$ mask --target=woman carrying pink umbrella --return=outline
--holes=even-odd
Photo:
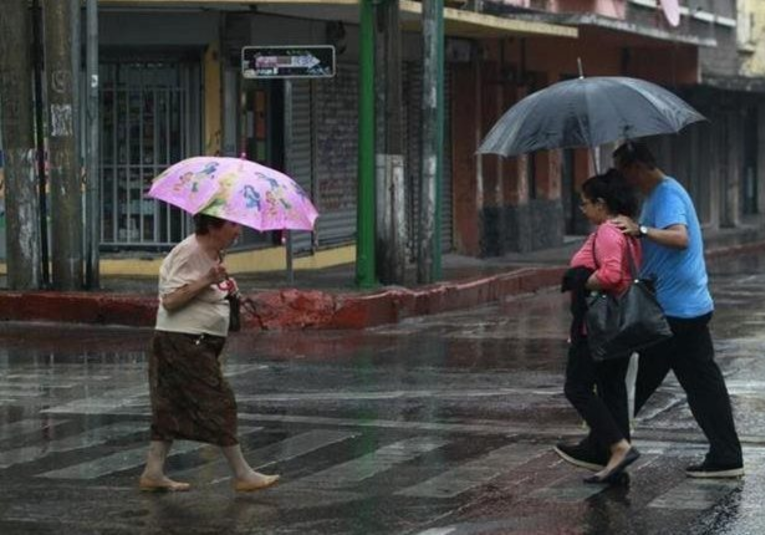
[[[234,394],[223,375],[220,360],[228,332],[231,312],[229,297],[239,292],[223,264],[223,252],[233,244],[241,233],[241,224],[260,230],[287,229],[312,229],[318,214],[298,184],[282,173],[243,159],[198,157],[182,161],[165,171],[154,182],[148,195],[184,209],[194,215],[196,230],[172,250],[161,264],[159,280],[159,305],[149,364],[150,391],[152,411],[151,440],[145,469],[139,480],[139,488],[148,491],[187,491],[191,485],[171,479],[164,474],[165,460],[175,439],[199,441],[219,446],[233,473],[235,490],[247,492],[266,488],[279,481],[279,476],[261,474],[252,469],[244,457],[237,438],[237,409]]]
[[[269,487],[278,481],[279,475],[264,475],[253,470],[244,457],[237,439],[237,409],[234,394],[223,374],[220,359],[229,328],[229,306],[227,294],[236,289],[222,262],[222,252],[238,238],[241,232],[240,224],[205,215],[196,215],[196,232],[177,245],[163,261],[160,271],[159,289],[160,301],[150,355],[149,368],[150,392],[152,412],[151,440],[145,469],[139,480],[139,489],[147,491],[184,491],[189,489],[189,484],[172,480],[163,473],[165,460],[174,440],[181,439],[198,441],[219,446],[234,475],[234,488],[238,491],[252,491]]]

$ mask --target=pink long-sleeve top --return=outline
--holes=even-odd
[[[625,236],[612,222],[608,221],[601,224],[596,231],[591,234],[580,249],[572,258],[570,263],[570,267],[586,267],[593,270],[604,291],[620,294],[627,289],[632,279],[627,252],[629,246],[637,269],[639,272],[642,255],[639,240]],[[593,257],[593,249],[597,257],[597,263]],[[596,244],[593,248],[594,239]]]

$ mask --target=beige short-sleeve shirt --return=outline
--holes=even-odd
[[[227,292],[212,284],[183,307],[174,311],[168,311],[162,304],[161,298],[186,285],[193,283],[206,275],[215,263],[200,246],[194,233],[176,246],[161,263],[159,279],[159,295],[160,299],[156,324],[156,330],[192,334],[207,334],[226,337],[228,331],[230,308],[226,299]]]

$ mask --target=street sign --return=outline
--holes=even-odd
[[[272,46],[268,47],[252,46],[242,47],[242,76],[247,79],[321,78],[330,78],[335,76],[335,47],[330,45],[315,45],[310,46]]]

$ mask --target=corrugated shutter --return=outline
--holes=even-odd
[[[338,64],[336,78],[316,81],[313,107],[314,123],[314,171],[316,191],[316,204],[320,214],[317,224],[318,243],[322,247],[353,243],[356,235],[356,223],[358,139],[358,65]]]
[[[293,80],[292,85],[292,144],[291,153],[287,155],[290,175],[304,190],[310,197],[312,193],[313,162],[313,142],[311,126],[311,83],[307,80]],[[302,231],[292,231],[294,253],[309,252],[312,248],[312,232]]]
[[[443,253],[450,252],[453,248],[453,223],[452,150],[451,121],[451,104],[452,100],[451,81],[451,70],[446,63],[444,71],[444,134],[443,167],[441,195],[441,214],[442,248]]]

